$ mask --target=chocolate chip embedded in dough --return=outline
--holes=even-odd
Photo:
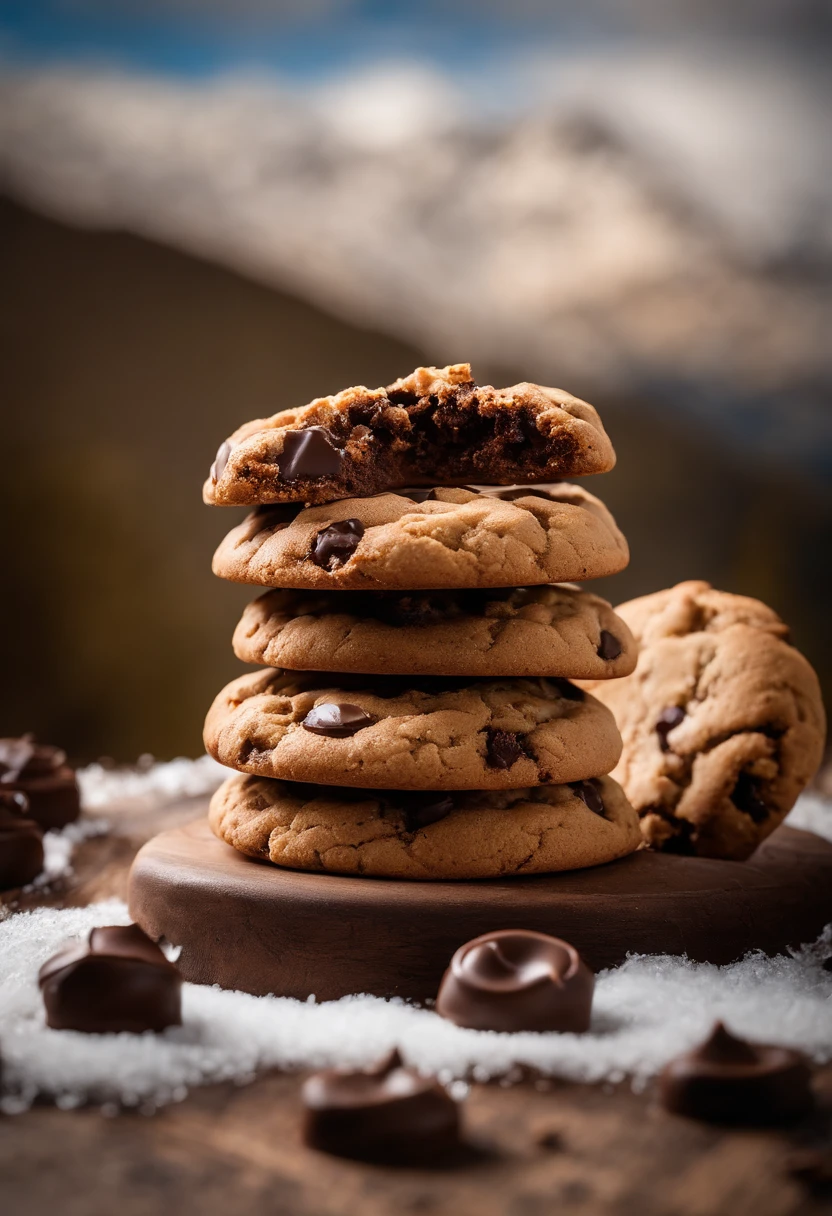
[[[305,717],[302,724],[305,729],[313,733],[334,738],[345,738],[353,735],[363,728],[372,724],[375,719],[360,707],[349,703],[324,703],[313,708]]]
[[[595,778],[582,781],[570,783],[570,787],[576,795],[583,801],[590,811],[603,817],[605,813],[605,807],[601,790],[601,783]]]
[[[228,463],[232,449],[231,444],[227,441],[223,441],[218,450],[214,461],[211,466],[210,473],[211,480],[215,484],[219,481]]]
[[[487,734],[487,746],[486,755],[488,764],[494,768],[505,770],[511,768],[516,761],[526,754],[517,734],[497,729],[490,729]]]
[[[354,518],[334,523],[321,530],[314,538],[311,549],[310,558],[316,565],[331,572],[346,564],[354,554],[364,534],[364,527],[360,520]]]
[[[307,479],[337,476],[341,470],[343,454],[334,444],[330,433],[322,426],[314,426],[302,430],[290,431],[284,435],[282,451],[279,458],[279,476],[281,481],[289,481],[301,478]]]
[[[598,656],[607,661],[611,661],[617,659],[621,654],[623,649],[620,641],[610,632],[606,630],[602,630],[600,634],[600,640],[597,650]]]
[[[659,745],[663,753],[671,750],[668,739],[669,733],[682,722],[686,715],[685,710],[680,707],[668,707],[660,713],[655,729],[659,739]]]
[[[732,803],[741,811],[749,816],[756,823],[761,823],[770,815],[770,810],[760,795],[758,783],[746,771],[740,773],[731,796]]]
[[[439,792],[415,793],[411,795],[402,795],[402,812],[404,816],[407,831],[414,832],[440,821],[449,815],[454,810],[454,801],[451,795]]]

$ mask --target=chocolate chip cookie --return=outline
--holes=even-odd
[[[706,582],[686,582],[664,591],[620,605],[617,610],[636,635],[641,650],[635,673],[621,680],[585,685],[614,712],[625,742],[621,761],[614,773],[641,817],[643,834],[652,847],[742,861],[782,821],[821,762],[826,722],[817,677],[805,658],[788,642],[788,630],[778,616],[759,601],[714,590]]]
[[[432,485],[440,476],[446,484],[475,481],[504,485],[522,481],[545,481],[608,471],[616,463],[613,448],[593,407],[563,391],[522,382],[505,390],[475,384],[468,363],[441,368],[420,368],[385,389],[350,388],[302,407],[245,424],[221,445],[204,487],[204,501],[218,505],[288,502],[323,503],[346,497],[372,495],[407,485]]]
[[[365,499],[348,499],[306,509],[286,505],[257,510],[223,539],[213,559],[214,574],[232,581],[295,589],[407,590],[523,586],[586,580],[618,572],[626,566],[630,555],[624,538],[605,506],[588,492],[567,482],[553,485],[501,489],[437,488],[412,496],[388,493]]]
[[[272,590],[248,605],[234,635],[234,651],[242,661],[300,670],[466,676],[557,676],[575,678],[616,678],[634,671],[637,649],[629,629],[604,599],[571,585],[525,588],[415,592],[307,592],[291,590]]]
[[[207,751],[223,764],[258,776],[370,788],[423,789],[507,789],[576,781],[609,772],[618,761],[622,744],[612,715],[601,703],[565,680],[529,679],[478,680],[445,678],[392,677],[289,672],[270,668],[235,679],[217,696],[207,716],[204,737]]]
[[[490,792],[410,794],[388,790],[350,789],[236,776],[221,785],[212,800],[208,819],[215,834],[244,854],[288,868],[373,877],[426,880],[482,879],[570,870],[605,863],[633,852],[641,843],[637,816],[620,787],[609,776],[581,783]]]

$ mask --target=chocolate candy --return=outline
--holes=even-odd
[[[680,707],[669,707],[661,712],[656,723],[655,729],[658,736],[660,749],[665,753],[671,751],[668,739],[669,733],[682,722],[685,717],[685,710]]]
[[[590,811],[601,816],[605,815],[605,808],[603,800],[601,782],[597,779],[593,778],[587,780],[570,783],[570,787],[573,791],[586,805]]]
[[[487,733],[486,754],[487,763],[492,767],[502,770],[509,769],[519,759],[526,754],[517,734],[501,730],[490,729]]]
[[[334,523],[320,531],[314,539],[310,553],[311,560],[318,566],[331,572],[347,563],[353,555],[364,534],[364,527],[360,520],[353,518]]]
[[[26,795],[18,791],[0,790],[0,891],[22,887],[31,882],[43,869],[44,856],[42,832],[38,824],[27,816],[28,802]]]
[[[331,1069],[314,1074],[303,1084],[302,1097],[305,1109],[303,1140],[311,1147],[336,1155],[369,1161],[396,1162],[428,1161],[452,1151],[459,1145],[460,1122],[458,1105],[434,1078],[422,1076],[412,1068],[405,1067],[398,1051],[394,1050],[374,1066],[365,1070]]]
[[[611,661],[619,657],[622,652],[622,646],[620,642],[613,634],[606,630],[601,630],[599,645],[596,651],[600,657],[607,661]]]
[[[74,771],[66,764],[66,753],[53,745],[37,743],[31,733],[18,738],[0,738],[0,789],[23,792],[29,800],[28,817],[36,821],[44,830],[60,828],[77,819],[80,813],[80,796]]]
[[[342,453],[333,443],[330,433],[322,426],[314,426],[301,430],[288,432],[284,435],[282,452],[279,458],[279,478],[284,481],[335,476],[341,471]]]
[[[168,961],[160,948],[136,924],[126,926],[110,926],[92,929],[87,943],[69,942],[42,966],[38,976],[50,1027],[92,1033],[163,1031],[168,1026],[181,1024],[181,978],[176,967]]]
[[[213,483],[216,484],[222,475],[228,463],[232,449],[231,445],[228,441],[224,441],[219,447],[214,461],[210,470],[210,476]]]
[[[349,703],[323,703],[313,708],[305,717],[302,724],[306,730],[326,737],[341,738],[350,737],[363,728],[372,724],[375,719],[360,707]]]
[[[436,1012],[458,1025],[474,1029],[508,1032],[531,1031],[583,1032],[589,1029],[594,977],[571,944],[545,934],[526,930],[502,930],[475,938],[456,951],[442,980],[436,1002]]]
[[[660,1098],[666,1110],[710,1122],[755,1125],[768,1125],[791,1121],[806,1113],[813,1105],[809,1068],[804,1056],[797,1051],[777,1046],[752,1043],[734,1037],[721,1022],[717,1022],[709,1038],[697,1048],[672,1060],[665,1068],[660,1079]]]

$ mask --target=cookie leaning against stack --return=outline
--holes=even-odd
[[[607,471],[615,453],[593,408],[557,390],[524,384],[501,390],[475,385],[465,364],[442,369],[422,368],[386,389],[356,388],[242,427],[220,447],[203,495],[209,503],[252,505],[255,511],[220,543],[212,568],[223,578],[270,588],[247,607],[233,638],[237,657],[266,667],[231,682],[216,698],[205,723],[208,753],[241,774],[224,783],[211,802],[213,832],[246,855],[296,869],[415,879],[470,879],[557,871],[600,864],[632,852],[641,843],[637,815],[609,773],[620,759],[621,739],[611,712],[569,680],[625,677],[636,665],[633,635],[604,600],[574,586],[556,585],[618,572],[628,561],[627,544],[606,508],[595,497],[557,477]]]

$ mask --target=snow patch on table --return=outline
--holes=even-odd
[[[221,1081],[248,1082],[261,1070],[318,1067],[336,1064],[365,1065],[396,1044],[408,1062],[448,1083],[505,1077],[522,1067],[578,1081],[617,1083],[627,1078],[639,1089],[674,1055],[701,1040],[717,1017],[740,1035],[801,1048],[819,1063],[832,1059],[832,977],[821,965],[832,953],[832,925],[816,943],[775,959],[756,954],[723,968],[667,956],[635,956],[598,976],[590,1034],[501,1034],[460,1029],[429,1010],[394,1001],[360,995],[322,1004],[278,997],[261,997],[190,984],[183,986],[183,1025],[160,1034],[99,1036],[47,1029],[37,981],[38,967],[69,937],[85,937],[95,925],[130,922],[125,904],[112,900],[81,909],[43,909],[9,916],[0,926],[0,1051],[4,1064],[1,1109],[11,1114],[27,1108],[41,1094],[67,1109],[92,1100],[114,1114],[122,1104],[148,1110],[183,1099],[190,1087]]]

